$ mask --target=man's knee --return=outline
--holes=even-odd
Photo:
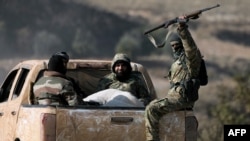
[[[146,106],[145,112],[147,113],[151,113],[156,110],[157,110],[157,106],[156,103],[152,103],[152,101],[150,104]]]

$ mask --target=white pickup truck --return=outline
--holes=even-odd
[[[9,72],[1,86],[0,97],[0,141],[145,141],[144,107],[104,107],[96,105],[60,106],[53,106],[35,105],[33,101],[34,97],[32,91],[32,87],[47,67],[48,60],[28,60],[19,63]],[[161,141],[196,141],[197,135],[197,120],[192,111],[188,110],[181,110],[165,115],[160,122],[160,135]],[[68,70],[67,75],[75,79],[83,91],[89,95],[95,92],[98,80],[106,74],[110,72],[111,61],[107,60],[87,60],[73,59],[69,61],[67,68]],[[147,89],[154,99],[156,97],[155,90],[150,77],[144,67],[140,64],[132,62],[133,71],[137,71],[145,83]]]

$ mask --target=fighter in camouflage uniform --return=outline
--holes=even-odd
[[[100,79],[98,86],[98,91],[110,88],[117,89],[124,91],[127,91],[134,95],[136,97],[146,105],[151,101],[151,98],[149,93],[145,87],[143,83],[138,75],[142,75],[137,73],[139,72],[132,72],[132,68],[130,62],[130,60],[126,54],[123,54],[119,53],[114,56],[111,66],[111,73],[107,75]]]
[[[147,141],[160,141],[159,136],[159,121],[162,116],[173,111],[184,109],[193,109],[194,103],[198,98],[198,90],[200,86],[199,83],[198,76],[199,72],[200,64],[202,57],[199,50],[196,45],[189,31],[188,30],[188,26],[184,23],[179,23],[177,30],[178,35],[170,37],[170,44],[172,48],[174,55],[175,60],[170,69],[168,77],[169,78],[171,87],[167,94],[165,98],[152,101],[146,108],[145,113],[146,137]]]
[[[35,100],[37,104],[46,105],[75,105],[78,103],[77,100],[77,94],[74,89],[74,85],[66,76],[66,66],[69,59],[69,56],[64,52],[60,52],[53,55],[52,56],[49,61],[48,66],[48,70],[45,71],[43,76],[34,84],[33,88],[33,92],[35,96]]]

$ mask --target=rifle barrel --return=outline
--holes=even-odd
[[[187,18],[191,18],[196,16],[200,14],[205,11],[207,11],[220,6],[218,3],[217,5],[210,7],[209,7],[195,11],[186,15]]]
[[[164,24],[162,24],[156,27],[149,30],[143,33],[146,34],[147,34],[153,31],[163,27],[165,26],[165,22]]]
[[[221,6],[218,4],[216,5],[211,7],[205,8],[201,10],[202,12],[205,11],[215,8]]]

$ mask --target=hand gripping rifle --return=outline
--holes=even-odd
[[[218,3],[217,5],[210,7],[195,11],[191,13],[185,15],[186,19],[195,19],[199,18],[199,15],[203,13],[201,12],[207,11],[220,6]],[[181,20],[177,17],[171,20],[169,20],[160,25],[149,30],[143,33],[146,34],[147,34],[151,32],[164,27],[164,28],[168,28],[168,26],[169,26],[180,21]]]

